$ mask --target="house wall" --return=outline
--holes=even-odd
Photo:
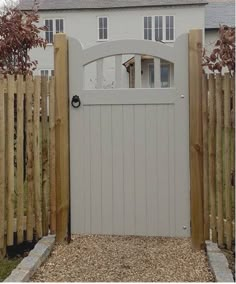
[[[166,7],[146,8],[106,9],[100,10],[79,10],[75,11],[45,12],[40,12],[40,25],[43,25],[45,19],[58,18],[63,18],[65,21],[65,32],[68,36],[79,40],[84,48],[102,43],[96,39],[98,39],[97,30],[97,17],[102,16],[109,16],[109,40],[132,39],[143,39],[143,16],[168,15],[175,15],[175,38],[176,38],[183,33],[187,33],[191,29],[204,29],[205,23],[205,13],[204,15],[205,6],[199,6],[195,5],[193,6]],[[46,50],[36,49],[31,52],[31,57],[39,61],[37,72],[41,69],[53,69],[53,45],[48,45]],[[109,60],[104,65],[104,87],[111,88],[114,84],[114,60]],[[85,85],[89,88],[94,88],[96,84],[96,78],[93,66],[88,66],[87,69]],[[128,74],[123,66],[122,74],[123,74],[124,85],[128,85]],[[123,56],[123,61],[125,61],[133,55],[128,56]],[[167,43],[171,45],[173,43]]]
[[[208,55],[213,49],[214,47],[214,45],[219,37],[218,33],[218,29],[211,29],[209,30],[205,30],[205,47]]]

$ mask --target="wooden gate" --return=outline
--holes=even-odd
[[[190,236],[189,142],[189,106],[188,83],[188,35],[184,34],[177,39],[173,47],[162,43],[140,40],[124,40],[109,42],[85,49],[74,39],[69,40],[69,78],[70,100],[76,95],[75,102],[80,100],[81,104],[79,108],[70,107],[70,137],[71,213],[72,233],[115,234],[169,236]],[[123,88],[121,76],[122,58],[126,54],[133,54],[135,65],[135,88]],[[142,88],[141,83],[141,55],[154,57],[154,88]],[[102,83],[103,73],[103,58],[114,56],[115,68],[115,89],[103,89]],[[160,59],[173,63],[174,67],[174,82],[171,88],[160,88]],[[96,61],[97,81],[96,90],[86,89],[84,82],[84,67]]]

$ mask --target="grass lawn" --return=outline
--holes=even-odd
[[[7,258],[0,260],[0,282],[3,282],[5,278],[7,278],[10,274],[13,269],[17,266],[22,259],[23,258],[17,257],[9,259]]]

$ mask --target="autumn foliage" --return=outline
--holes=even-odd
[[[33,70],[35,70],[37,65],[37,61],[35,60],[32,61],[29,55],[29,51],[33,48],[40,47],[46,48],[46,41],[40,36],[40,32],[46,30],[46,27],[38,27],[39,18],[37,5],[36,1],[31,11],[26,12],[19,10],[17,7],[13,8],[6,8],[2,15],[0,17],[0,73],[7,74],[24,74],[22,75],[31,74]]]
[[[234,75],[235,69],[235,28],[224,25],[222,25],[219,29],[219,38],[216,42],[214,48],[212,52],[209,56],[205,54],[207,53],[204,49],[203,56],[203,66],[207,66],[210,70],[214,72],[216,71],[221,72],[223,68],[227,68],[230,73]]]

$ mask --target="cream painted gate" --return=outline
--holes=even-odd
[[[140,40],[124,40],[104,43],[85,49],[74,39],[69,40],[70,101],[75,94],[79,96],[81,103],[80,108],[70,108],[70,149],[71,185],[71,215],[72,233],[162,236],[190,236],[190,196],[189,173],[189,107],[188,84],[188,35],[184,34],[177,39],[173,47],[162,43]],[[122,88],[121,67],[123,54],[135,54],[135,89]],[[141,55],[146,55],[154,57],[154,67],[155,73],[154,84],[155,88],[145,89],[141,87]],[[102,89],[103,58],[115,56],[115,89]],[[160,88],[160,59],[174,63],[174,86],[170,88]],[[97,69],[97,90],[84,89],[84,66],[96,61]]]

